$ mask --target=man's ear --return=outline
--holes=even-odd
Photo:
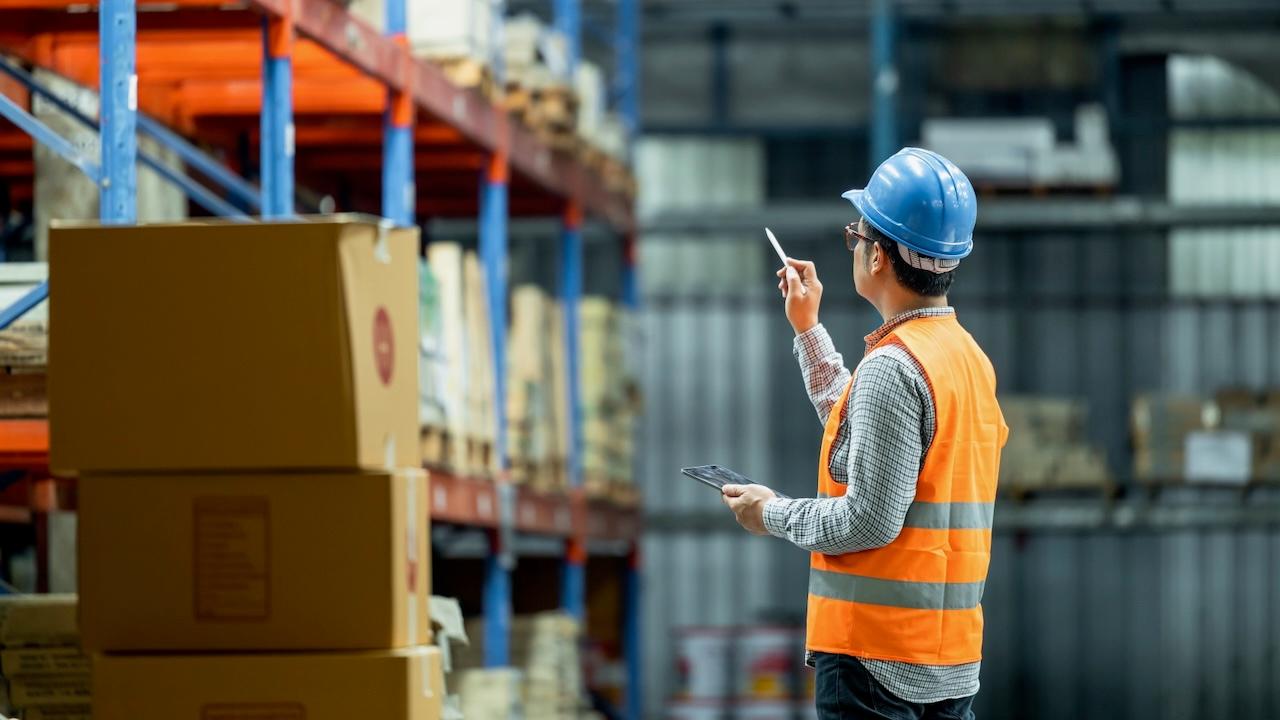
[[[887,268],[889,260],[885,250],[881,244],[877,242],[872,244],[873,250],[871,272],[876,273]]]

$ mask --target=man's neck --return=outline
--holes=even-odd
[[[949,304],[946,296],[931,297],[913,294],[904,294],[898,297],[887,298],[876,306],[885,322],[904,313],[916,310],[947,307]]]

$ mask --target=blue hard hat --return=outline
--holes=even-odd
[[[925,256],[953,260],[965,258],[972,251],[972,235],[976,220],[977,202],[971,183],[958,167],[937,153],[923,149],[907,147],[886,160],[875,170],[865,189],[850,190],[842,195],[856,207],[869,224],[891,239]]]

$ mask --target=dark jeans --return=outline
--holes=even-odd
[[[851,656],[823,653],[813,653],[816,675],[816,707],[819,720],[871,719],[896,720],[975,720],[972,707],[973,697],[948,700],[927,704],[912,703],[899,698],[883,686],[870,674],[859,660]]]

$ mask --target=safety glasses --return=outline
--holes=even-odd
[[[846,225],[844,229],[846,246],[849,251],[853,252],[858,241],[872,242],[872,239],[862,234],[857,231],[857,222]]]

